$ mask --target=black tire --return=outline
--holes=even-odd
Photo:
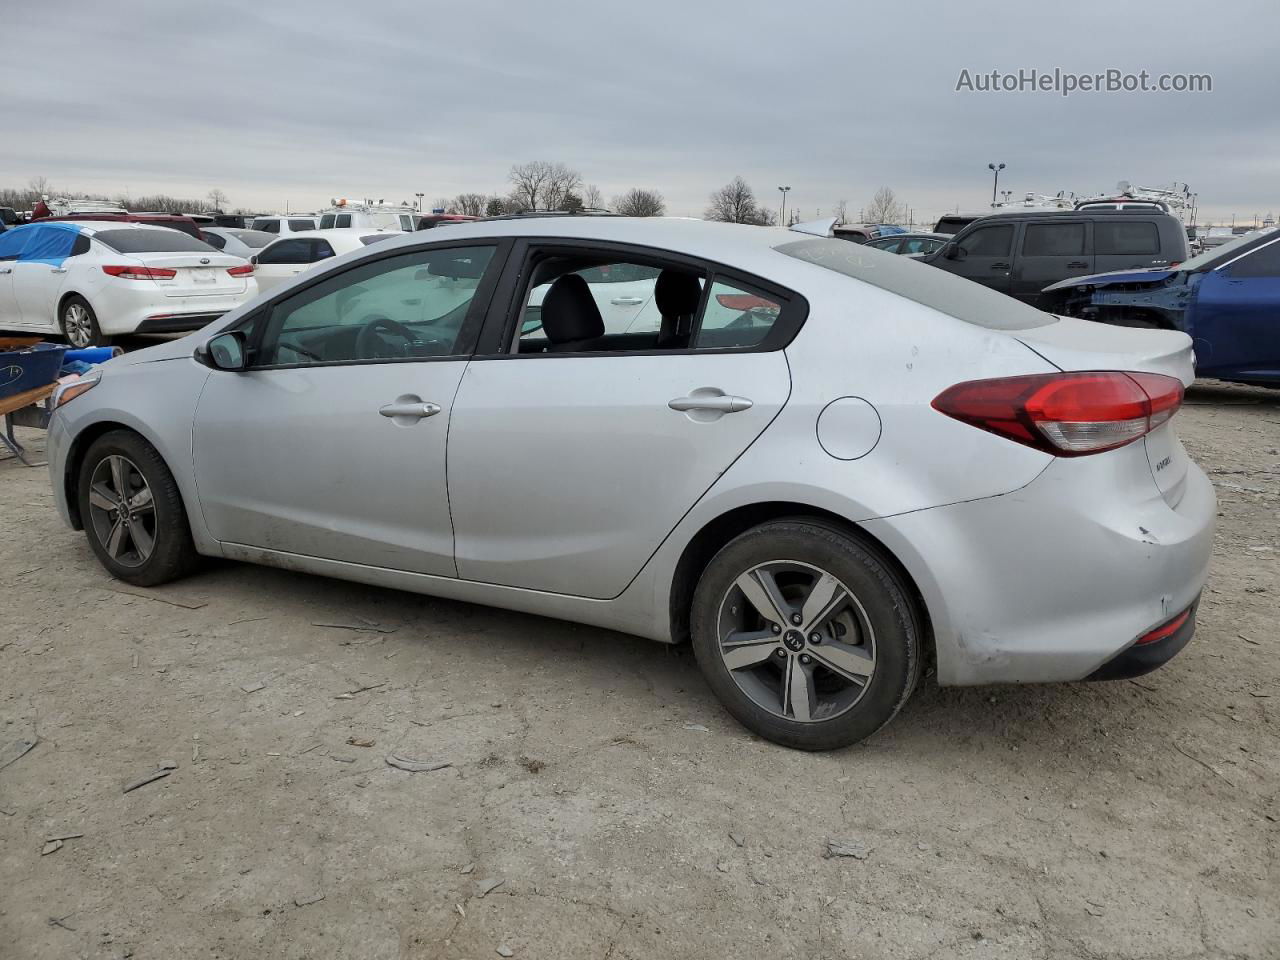
[[[113,430],[93,441],[82,462],[77,479],[77,500],[87,539],[97,558],[113,577],[138,586],[153,586],[183,577],[194,569],[199,559],[191,534],[189,522],[177,483],[159,453],[144,438],[128,430]],[[133,562],[127,562],[112,555],[107,544],[109,537],[102,529],[103,511],[90,504],[90,488],[92,479],[101,466],[108,468],[110,457],[122,457],[135,469],[150,490],[153,509],[152,523],[147,524],[152,546],[144,560],[135,546]]]
[[[867,738],[888,723],[906,703],[921,676],[924,650],[920,615],[908,589],[881,552],[823,521],[796,518],[768,522],[743,533],[720,550],[703,571],[692,601],[691,624],[693,650],[706,680],[728,711],[749,730],[777,744],[804,750],[826,750],[844,747]],[[720,636],[722,608],[730,604],[730,590],[746,572],[778,560],[809,565],[834,577],[856,598],[874,637],[874,671],[863,687],[849,686],[858,698],[844,711],[828,718],[800,722],[764,708],[741,688],[723,659]],[[816,655],[822,648],[814,645],[806,649]],[[774,651],[785,661],[786,651]]]
[[[59,312],[59,327],[64,338],[75,348],[110,345],[111,338],[103,335],[93,310],[86,300],[78,295],[71,295],[64,300]]]

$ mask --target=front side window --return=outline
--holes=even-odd
[[[255,365],[303,365],[364,360],[419,359],[465,355],[472,345],[464,335],[478,289],[493,258],[494,246],[476,246],[413,252],[356,265],[273,305]]]
[[[976,228],[959,242],[968,257],[1008,257],[1011,250],[1014,229],[1012,225],[994,225]]]
[[[303,239],[282,239],[263,250],[258,256],[258,263],[262,265],[293,264],[308,264],[314,262],[314,258],[310,241]]]
[[[316,229],[315,223],[311,220],[297,219],[292,219],[288,221],[290,230],[294,232],[299,232],[308,231]]]
[[[925,237],[906,238],[902,242],[902,246],[898,252],[904,255],[932,253],[941,246],[941,242]]]
[[[349,228],[352,224],[352,216],[348,212],[343,214],[337,215],[334,225],[339,228]]]
[[[1094,221],[1095,251],[1097,255],[1154,255],[1161,252],[1157,225],[1150,222],[1128,222]]]
[[[267,218],[261,218],[254,220],[252,228],[254,231],[258,231],[276,234],[280,233],[280,224],[278,220]]]
[[[1076,223],[1028,224],[1025,231],[1021,255],[1030,257],[1047,256],[1079,256],[1085,254],[1086,226],[1082,221]]]

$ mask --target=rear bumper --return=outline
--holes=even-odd
[[[221,318],[227,311],[214,312],[195,314],[178,314],[150,316],[140,322],[136,328],[136,332],[144,333],[176,332],[197,330]]]
[[[1167,663],[1189,643],[1195,632],[1199,598],[1190,608],[1186,619],[1174,632],[1160,640],[1145,644],[1136,642],[1120,652],[1084,679],[1091,681],[1127,679],[1150,673]]]
[[[1146,457],[1104,456],[1051,465],[1039,479],[1011,494],[868,522],[863,525],[902,561],[923,595],[934,632],[939,683],[950,685],[1076,681],[1123,667],[1129,661],[1118,659],[1155,625],[1164,624],[1196,603],[1207,578],[1217,506],[1212,484],[1199,468],[1190,463],[1181,500],[1172,508],[1153,485]],[[1171,657],[1190,636],[1193,627],[1143,653],[1128,655],[1137,662]]]

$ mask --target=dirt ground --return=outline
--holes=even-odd
[[[136,592],[108,579],[83,542],[55,517],[46,472],[0,460],[0,749],[22,738],[39,743],[0,772],[0,956],[7,958],[609,958],[1280,958],[1280,632],[1280,392],[1210,385],[1193,390],[1178,423],[1190,451],[1214,478],[1222,502],[1214,566],[1195,642],[1166,668],[1137,681],[1033,688],[921,689],[891,727],[861,746],[822,756],[787,751],[746,734],[713,701],[688,652],[585,627],[273,570],[220,563],[177,585]],[[451,764],[433,772],[406,772],[386,764],[388,753]],[[858,840],[867,858],[823,858],[825,840]],[[170,775],[124,794],[122,787],[167,762]],[[20,430],[38,453],[44,435]]]

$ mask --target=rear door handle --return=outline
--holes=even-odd
[[[1009,270],[1009,263],[1001,262],[997,262],[990,265],[990,269],[995,270]]]
[[[12,268],[4,267],[6,268],[0,268],[0,275],[11,274],[12,272]]]
[[[389,403],[380,407],[378,412],[383,416],[389,418],[397,418],[402,417],[417,420],[433,416],[441,412],[441,407],[436,403],[416,401],[418,402],[399,402]]]
[[[688,396],[670,400],[668,404],[670,409],[681,412],[694,411],[711,411],[723,413],[731,413],[744,411],[750,409],[753,405],[752,401],[744,397],[720,395],[716,396],[704,395],[702,396]]]
[[[644,302],[643,298],[635,297],[624,297],[613,298],[610,302],[614,305],[637,305]]]
[[[1067,268],[1088,268],[1089,264],[1084,261],[1073,261],[1067,263]]]

